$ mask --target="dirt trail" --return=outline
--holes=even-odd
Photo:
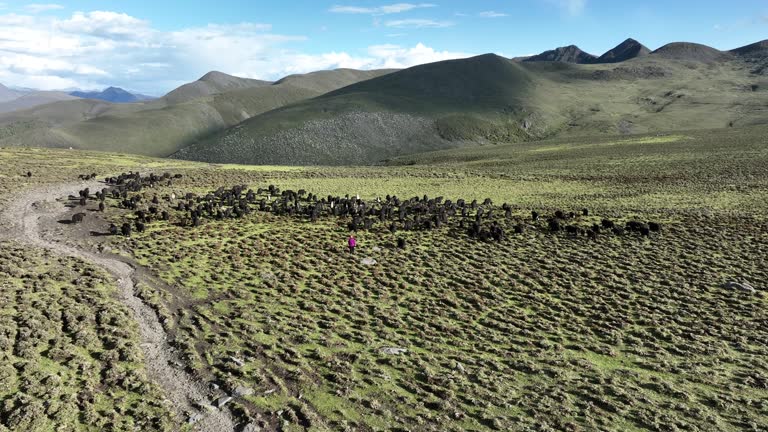
[[[67,244],[65,239],[56,237],[57,220],[68,211],[64,201],[56,201],[87,187],[97,191],[105,186],[98,182],[78,182],[44,187],[28,191],[16,196],[0,215],[5,233],[0,235],[30,245],[48,249],[58,254],[79,258],[103,268],[117,279],[120,299],[132,310],[140,330],[141,344],[149,377],[161,388],[182,422],[196,420],[192,429],[204,432],[223,432],[236,430],[228,409],[218,409],[211,405],[211,398],[204,384],[195,380],[184,371],[171,365],[179,364],[168,343],[167,336],[154,311],[134,294],[136,272],[130,265],[112,256],[108,257],[76,247],[73,243]]]

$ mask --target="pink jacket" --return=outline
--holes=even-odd
[[[356,247],[356,239],[352,237],[350,237],[348,241],[349,247]]]

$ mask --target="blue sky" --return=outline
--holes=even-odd
[[[77,0],[48,3],[30,3],[0,0],[0,84],[48,89],[77,87],[91,89],[113,85],[158,95],[213,70],[262,79],[276,79],[287,74],[340,67],[366,68],[405,67],[427,62],[491,52],[510,57],[535,53],[572,43],[593,54],[600,54],[630,36],[653,49],[672,41],[694,41],[725,50],[768,38],[768,4],[765,0],[703,1],[510,0],[444,1],[320,1],[169,0]]]

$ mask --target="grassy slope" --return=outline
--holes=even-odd
[[[696,429],[726,431],[759,430],[768,428],[765,291],[752,296],[720,287],[725,280],[742,280],[764,291],[768,275],[765,267],[768,190],[768,128],[754,127],[631,137],[583,137],[446,151],[395,161],[416,166],[342,168],[197,166],[171,189],[157,187],[146,195],[210,190],[244,183],[255,189],[270,184],[327,195],[402,196],[488,197],[515,205],[514,222],[525,219],[532,208],[540,211],[592,209],[592,216],[574,222],[588,225],[604,216],[621,221],[632,218],[662,220],[665,232],[648,240],[602,236],[597,242],[552,235],[534,228],[501,244],[480,244],[448,231],[398,232],[409,240],[406,251],[390,249],[395,237],[380,226],[358,235],[361,256],[375,257],[379,263],[369,268],[342,252],[346,229],[330,219],[314,225],[260,213],[233,221],[207,221],[197,230],[153,221],[145,234],[109,240],[161,276],[175,291],[141,286],[141,293],[162,313],[188,363],[229,391],[241,385],[256,392],[230,404],[238,416],[274,419],[286,430],[390,430],[396,428],[425,431],[565,429],[642,430]],[[111,329],[95,327],[88,319],[100,312],[116,317],[120,330],[113,333],[109,346],[136,354],[136,335],[109,287],[98,282],[89,290],[71,286],[79,273],[83,283],[101,275],[76,262],[51,260],[34,252],[3,244],[0,274],[9,276],[14,294],[0,303],[5,338],[0,395],[5,403],[0,422],[14,429],[82,429],[77,412],[98,429],[107,429],[110,419],[123,428],[145,420],[142,430],[170,429],[156,393],[144,390],[139,398],[110,381],[92,405],[78,410],[65,398],[55,404],[58,414],[42,414],[52,382],[60,395],[76,394],[100,375],[80,375],[79,363],[104,369],[102,335]],[[0,150],[5,171],[0,174],[0,203],[11,190],[72,178],[82,171],[103,174],[122,169],[165,169],[166,162],[119,155],[34,149]],[[84,317],[81,336],[90,336],[84,349],[75,350],[77,333],[65,333],[56,312],[16,314],[40,301],[69,306],[66,312]],[[378,350],[388,346],[406,347],[407,354],[391,357]],[[110,199],[107,217],[121,220],[127,217]],[[138,363],[120,361],[111,370],[133,369]],[[245,359],[245,367],[235,366],[230,357]],[[31,169],[35,174],[29,179],[18,174]],[[61,361],[70,350],[76,361]],[[34,283],[39,273],[47,283]]]
[[[603,65],[578,65],[543,63],[517,63],[490,55],[420,66],[344,88],[320,97],[257,116],[180,152],[173,157],[220,162],[246,161],[250,163],[330,164],[371,163],[399,154],[413,153],[431,148],[462,146],[469,142],[513,142],[546,136],[633,133],[757,124],[765,121],[765,78],[751,73],[751,66],[737,59],[724,62],[677,61],[654,54],[619,64]]]
[[[208,73],[196,81],[183,85],[167,94],[163,97],[161,102],[171,105],[181,103],[200,98],[224,92],[249,88],[269,86],[271,82],[237,77],[215,71]]]
[[[116,430],[177,431],[184,420],[175,417],[166,404],[160,390],[147,376],[139,343],[139,332],[130,309],[122,303],[109,275],[91,265],[76,259],[56,256],[47,251],[29,247],[1,237],[0,243],[0,431],[93,431]],[[5,206],[13,195],[27,189],[63,182],[76,181],[79,174],[96,173],[100,176],[136,169],[164,169],[172,164],[167,161],[116,154],[46,149],[0,149],[0,205]],[[32,171],[32,178],[22,175]]]
[[[174,302],[157,307],[169,314],[178,346],[195,367],[206,371],[225,388],[252,387],[255,394],[233,401],[234,410],[250,417],[276,415],[285,430],[394,430],[444,431],[525,430],[760,430],[768,427],[767,393],[765,267],[768,190],[768,128],[759,127],[630,137],[586,137],[456,150],[418,156],[415,166],[384,167],[282,168],[226,166],[190,172],[173,190],[178,196],[187,189],[200,193],[240,183],[256,189],[273,183],[281,188],[370,199],[383,195],[492,199],[515,206],[511,223],[495,212],[502,226],[524,222],[529,229],[501,244],[470,242],[459,229],[389,233],[384,224],[357,234],[360,246],[355,259],[344,251],[345,221],[323,220],[316,224],[260,213],[239,220],[207,221],[196,229],[157,222],[131,240],[113,239],[178,290]],[[597,242],[548,233],[528,217],[533,208],[548,216],[558,209],[578,211],[587,206],[592,215],[571,222],[585,227],[606,217],[622,222],[633,219],[662,221],[664,233],[647,239],[602,235]],[[754,296],[721,287],[726,280],[747,281],[762,291]],[[381,354],[382,347],[406,347],[403,355]],[[409,239],[406,251],[393,249],[396,236]],[[361,265],[362,257],[375,257],[376,265]],[[121,210],[110,209],[110,216],[123,221]],[[232,362],[231,356],[246,360],[243,367]],[[164,195],[171,190],[158,189],[146,193]]]
[[[223,162],[242,160],[252,163],[330,164],[371,162],[371,152],[379,159],[395,155],[405,147],[410,153],[447,146],[441,138],[431,132],[439,126],[430,124],[434,116],[451,116],[442,126],[457,140],[478,138],[467,134],[464,130],[452,128],[451,124],[467,122],[467,114],[488,116],[492,119],[508,122],[507,118],[520,116],[534,78],[519,64],[494,55],[474,57],[471,61],[458,60],[423,65],[357,84],[253,118],[198,145],[174,155]],[[498,116],[498,110],[512,110],[509,115]],[[482,123],[471,117],[468,122],[474,126]],[[511,133],[523,135],[515,124]],[[370,116],[364,113],[384,113]]]
[[[104,115],[114,115],[132,113],[143,109],[147,106],[143,104],[114,104],[104,101],[88,99],[71,100],[54,102],[25,110],[6,113],[0,115],[0,139],[6,138],[25,133],[30,137],[40,137],[45,136],[45,130],[87,120]],[[26,145],[40,145],[44,146],[45,142],[37,143],[31,140]]]
[[[66,93],[55,91],[37,91],[24,94],[20,97],[6,102],[0,103],[0,113],[4,113],[19,110],[23,110],[58,101],[71,100],[76,100],[77,98]]]
[[[196,139],[237,123],[252,116],[359,81],[384,74],[389,71],[360,71],[340,70],[291,77],[284,82],[271,85],[234,90],[181,103],[163,106],[167,102],[159,101],[150,102],[147,106],[159,108],[147,109],[136,112],[115,111],[88,121],[71,123],[59,128],[34,128],[27,132],[14,135],[0,141],[1,145],[35,145],[126,152],[156,156],[164,156],[172,153]]]

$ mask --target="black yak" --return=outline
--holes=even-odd
[[[555,232],[557,232],[561,230],[561,225],[559,220],[554,218],[548,221],[548,226],[550,231]]]

